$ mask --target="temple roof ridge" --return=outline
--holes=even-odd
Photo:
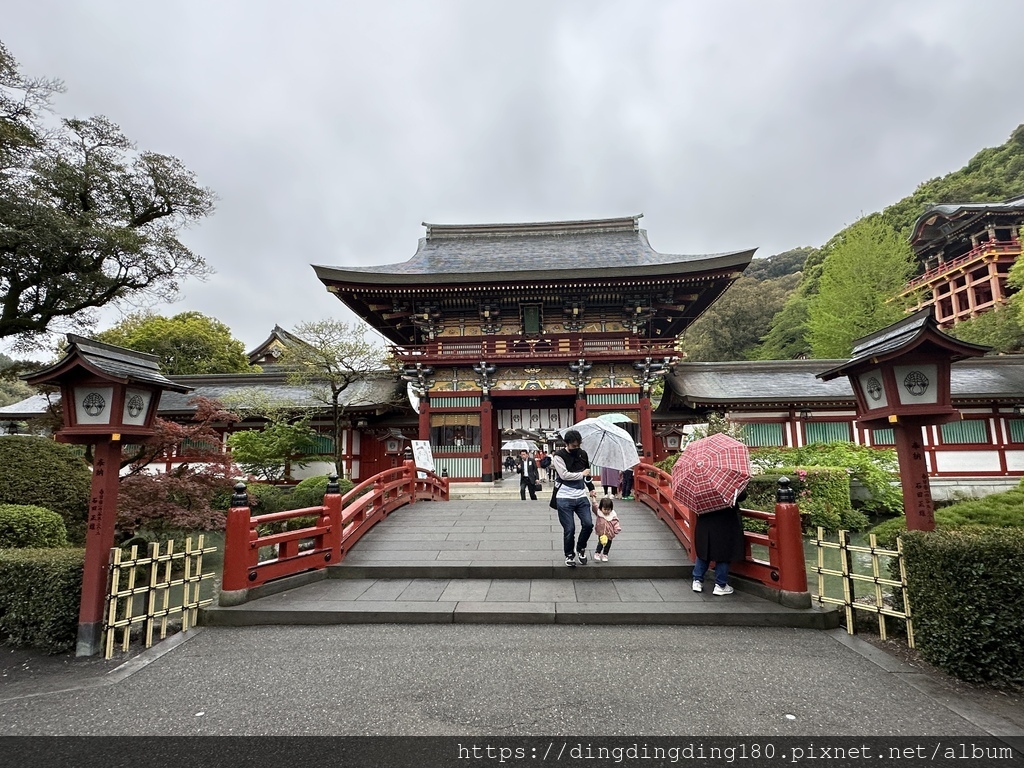
[[[635,232],[639,230],[638,221],[644,215],[640,213],[632,216],[614,218],[541,222],[470,224],[434,224],[422,222],[427,231],[426,238],[431,239],[461,237],[484,237],[554,235],[565,234],[585,234],[601,232]]]

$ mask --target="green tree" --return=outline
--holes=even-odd
[[[875,215],[862,219],[844,231],[841,237],[832,244],[824,261],[817,295],[810,299],[808,310],[809,339],[814,358],[844,358],[850,355],[854,340],[892,323],[904,316],[904,306],[895,298],[913,273],[914,264],[909,245],[880,215]]]
[[[243,343],[233,337],[228,326],[199,312],[189,311],[169,318],[151,313],[138,313],[131,315],[114,327],[94,336],[100,341],[156,355],[160,360],[162,371],[169,376],[197,374],[246,373],[260,370],[250,366]]]
[[[278,481],[287,479],[291,468],[306,466],[309,462],[306,453],[317,433],[310,426],[308,416],[293,422],[282,420],[269,422],[262,430],[244,430],[231,434],[228,439],[234,461],[246,472],[269,481]]]
[[[49,331],[92,328],[98,308],[147,296],[169,300],[177,295],[180,282],[187,277],[205,277],[210,271],[203,259],[178,240],[179,230],[208,216],[214,209],[214,195],[209,189],[198,186],[193,175],[177,158],[153,152],[138,152],[117,126],[103,116],[62,119],[56,128],[44,120],[52,94],[63,89],[59,81],[25,78],[7,48],[0,43],[0,222],[0,338],[13,338],[25,346]]]
[[[681,338],[678,348],[688,362],[739,360],[747,359],[755,350],[762,336],[768,333],[772,321],[798,283],[801,276],[797,273],[775,279],[761,280],[745,276],[739,278],[710,308],[687,329]]]
[[[339,476],[351,477],[349,468],[345,466],[342,444],[343,420],[347,409],[352,406],[378,404],[354,394],[353,384],[378,376],[393,363],[386,351],[365,338],[361,329],[338,320],[330,319],[300,324],[292,332],[306,343],[288,347],[281,358],[281,363],[288,367],[290,382],[308,388],[313,399],[327,406],[331,413],[335,452],[334,464]],[[350,395],[342,396],[351,389]]]
[[[951,336],[966,342],[992,347],[993,351],[1000,354],[1014,354],[1024,352],[1024,325],[1022,325],[1021,304],[1017,294],[1012,297],[1006,307],[996,307],[973,318],[958,323],[947,331]]]
[[[19,378],[26,364],[17,362],[6,355],[0,353],[0,407],[16,403],[33,395],[36,391]]]

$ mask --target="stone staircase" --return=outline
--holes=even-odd
[[[511,478],[500,479],[490,483],[478,482],[452,482],[449,486],[450,501],[477,500],[519,500],[519,479],[515,476]],[[544,483],[543,487],[550,494],[551,487],[550,483]],[[543,490],[537,493],[538,499],[544,494]]]

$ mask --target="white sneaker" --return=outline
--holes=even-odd
[[[703,591],[703,586],[702,581],[693,580],[692,585],[692,591],[699,593]]]
[[[729,595],[734,593],[734,589],[730,585],[720,586],[716,584],[712,593],[717,596],[722,596]]]
[[[608,557],[607,555],[602,553],[600,557],[601,557],[602,562],[608,562]]]

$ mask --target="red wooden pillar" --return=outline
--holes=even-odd
[[[587,403],[583,394],[579,393],[575,401],[574,417],[575,415],[574,423],[587,418]]]
[[[931,531],[935,529],[934,504],[932,500],[922,437],[922,425],[917,421],[901,421],[893,425],[903,496],[907,530],[916,530]]]
[[[110,550],[114,545],[114,536],[116,524],[118,487],[121,455],[121,443],[118,439],[94,444],[94,455],[86,539],[86,546],[76,651],[76,656],[91,656],[100,652],[109,574]]]
[[[420,400],[419,415],[419,432],[418,439],[429,441],[430,437],[429,397],[425,396]]]
[[[481,443],[480,447],[482,461],[481,482],[492,482],[495,478],[495,429],[493,404],[489,395],[485,395],[481,402],[480,425]]]
[[[654,446],[652,422],[652,408],[649,396],[642,396],[639,401],[640,407],[640,442],[642,446],[640,453],[641,461],[652,464],[655,462],[654,453]]]

